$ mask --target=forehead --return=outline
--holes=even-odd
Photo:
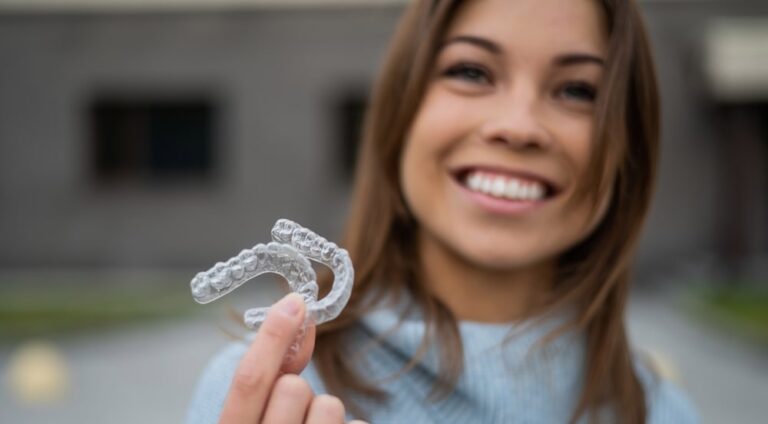
[[[607,50],[607,34],[605,18],[598,0],[465,0],[458,10],[446,34],[446,38],[461,34],[470,34],[491,39],[504,47],[518,50],[522,47],[541,52],[568,49],[588,50],[597,53]]]

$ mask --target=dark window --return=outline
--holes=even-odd
[[[353,93],[340,98],[336,108],[337,114],[338,137],[339,143],[338,147],[340,160],[340,173],[343,178],[350,181],[354,171],[359,144],[361,143],[363,120],[367,105],[366,96],[361,94]]]
[[[90,111],[92,168],[97,179],[106,182],[119,182],[133,180],[156,182],[171,180],[204,179],[211,175],[214,167],[214,106],[210,100],[202,99],[167,100],[163,99],[133,99],[127,100],[106,97],[98,99],[91,104]]]

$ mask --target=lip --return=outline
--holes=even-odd
[[[459,182],[454,179],[453,182],[459,189],[462,196],[472,203],[489,212],[499,214],[509,215],[529,213],[548,204],[551,198],[535,201],[516,201],[500,199],[481,193],[472,191]]]

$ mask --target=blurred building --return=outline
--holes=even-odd
[[[0,1],[0,232],[4,241],[0,250],[0,268],[199,267],[269,239],[269,231],[276,218],[289,217],[328,236],[339,233],[346,208],[355,133],[373,77],[397,18],[402,2],[264,1],[174,1],[158,2],[100,1]]]
[[[713,258],[721,269],[731,278],[768,274],[765,255],[768,250],[768,120],[768,2],[761,0],[730,1],[726,0],[641,0],[653,42],[663,101],[663,145],[659,184],[642,254],[649,264]]]
[[[356,139],[368,92],[405,0],[166,0],[0,0],[0,236],[0,269],[87,268],[198,268],[266,239],[272,223],[279,217],[290,217],[332,238],[338,235],[346,210]],[[657,196],[641,249],[639,263],[649,270],[716,255],[735,263],[768,250],[768,177],[765,170],[768,129],[768,3],[764,1],[641,1],[654,43],[664,102],[664,140]]]

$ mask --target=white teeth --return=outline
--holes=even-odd
[[[543,198],[545,193],[544,194],[545,191],[543,187],[539,185],[535,185],[531,186],[531,197],[538,199]]]
[[[475,174],[471,174],[467,180],[467,184],[471,190],[475,191],[479,191],[481,187],[482,182],[482,178],[479,174],[473,173]]]
[[[495,196],[499,197],[504,195],[506,187],[506,183],[505,179],[501,177],[497,177],[497,178],[493,180],[493,183],[491,193]]]
[[[492,189],[492,179],[481,176],[481,178],[480,191],[484,193],[491,193]]]
[[[505,190],[506,197],[510,198],[514,198],[519,197],[520,183],[518,180],[509,180],[507,184],[506,191]]]
[[[466,177],[465,184],[470,190],[501,198],[519,200],[530,200],[534,201],[543,199],[545,195],[545,188],[542,183],[513,178],[504,176],[492,175],[476,172],[472,172]]]

